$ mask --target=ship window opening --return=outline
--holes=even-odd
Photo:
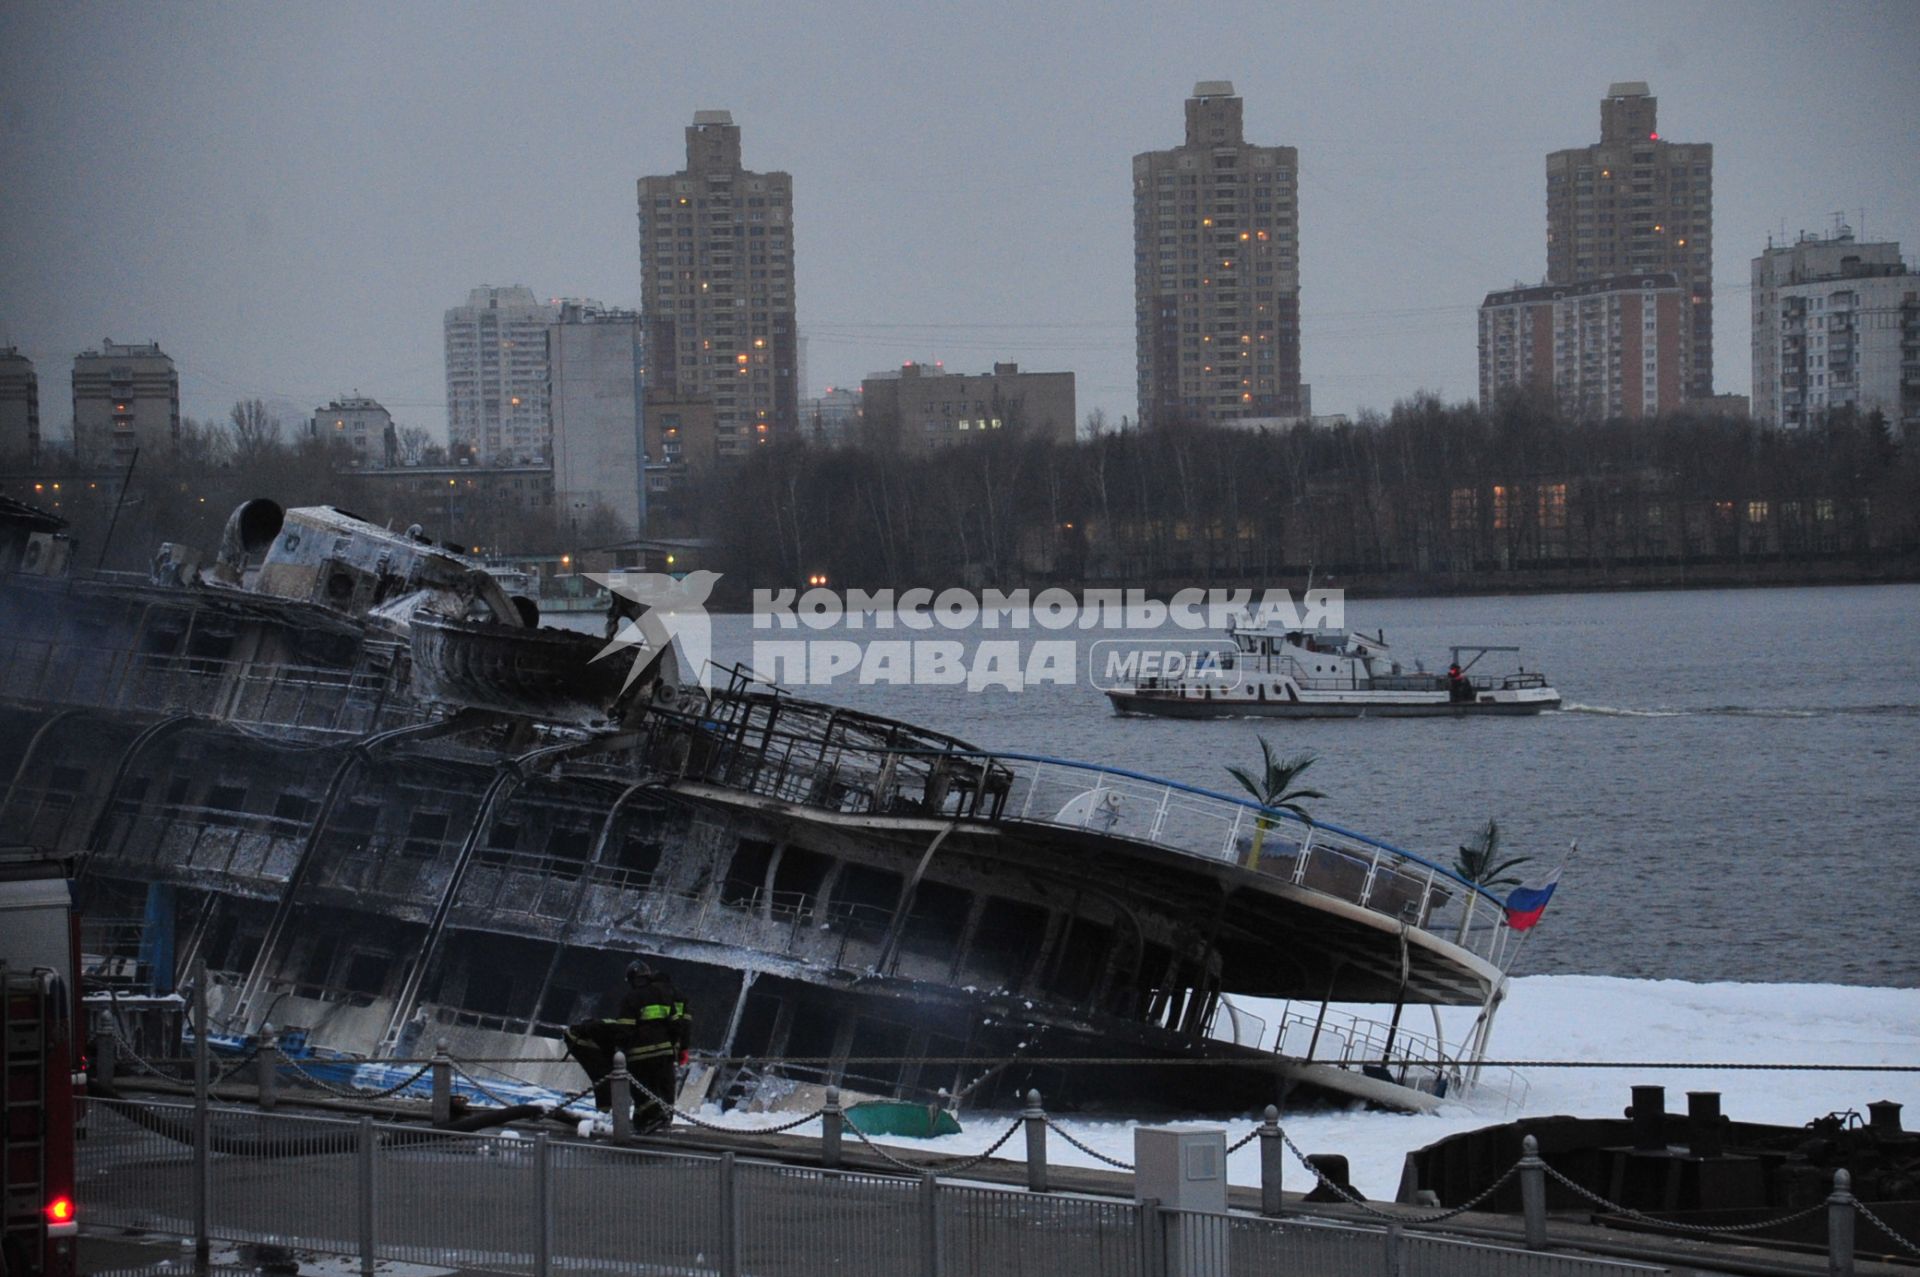
[[[165,801],[168,806],[177,807],[186,803],[191,787],[191,778],[173,774],[170,778]]]
[[[235,940],[239,930],[239,918],[231,912],[225,912],[219,918],[207,947],[208,966],[214,970],[232,970],[237,964],[231,960]]]
[[[663,851],[663,844],[657,841],[634,836],[630,836],[623,842],[618,862],[629,871],[629,880],[635,885],[643,886],[650,882],[657,872]]]
[[[823,1005],[802,1003],[795,1006],[782,1057],[788,1060],[806,1062],[791,1064],[791,1070],[803,1076],[826,1076],[833,1058],[841,1020]]]
[[[756,991],[767,984],[764,980],[749,996],[731,1047],[736,1054],[767,1055],[773,1050],[772,1036],[779,1019],[783,998],[776,994]],[[712,1022],[712,1017],[696,1017],[696,1026]]]
[[[876,935],[883,931],[897,904],[904,880],[900,874],[850,862],[844,869],[834,889],[829,908],[829,913],[856,934],[869,930]]]
[[[225,660],[231,655],[235,642],[235,634],[230,631],[214,631],[202,628],[192,634],[186,655],[193,658],[211,660]]]
[[[749,906],[758,902],[773,855],[773,844],[755,839],[740,839],[720,891],[720,904],[734,906]]]
[[[556,827],[549,834],[546,851],[550,857],[578,862],[584,861],[590,850],[592,837],[588,830],[560,827]]]
[[[889,1089],[896,1083],[902,1066],[899,1061],[906,1053],[910,1036],[909,1027],[869,1017],[861,1017],[856,1023],[844,1076],[846,1080],[877,1083],[877,1089]]]
[[[497,821],[492,824],[487,836],[487,845],[494,850],[511,852],[518,849],[522,827],[517,821]]]
[[[211,819],[219,815],[242,816],[246,814],[245,804],[246,790],[244,786],[218,785],[209,790],[203,804],[208,811]]]
[[[417,811],[410,818],[407,836],[400,848],[401,854],[422,857],[431,857],[437,855],[449,824],[449,814],[445,812]]]
[[[314,800],[303,795],[290,792],[283,792],[276,801],[274,812],[275,819],[296,824],[305,824],[311,819],[315,805]]]
[[[1072,922],[1052,983],[1055,992],[1070,1000],[1081,1001],[1092,995],[1104,970],[1113,940],[1112,928],[1075,917]]]
[[[564,986],[556,985],[549,988],[537,1015],[539,1020],[548,1025],[566,1025],[575,1022],[582,991]]]
[[[368,997],[378,996],[384,991],[391,962],[387,955],[355,950],[349,957],[340,984],[347,992]]]
[[[364,798],[350,800],[345,810],[331,820],[331,828],[343,834],[356,835],[369,835],[376,829],[381,808],[379,801]]]
[[[296,978],[296,996],[311,996],[311,990],[324,989],[328,986],[339,943],[339,932],[324,928],[316,935],[307,951]]]
[[[1140,965],[1133,978],[1136,994],[1143,1016],[1151,1021],[1164,1011],[1163,996],[1156,991],[1156,987],[1165,976],[1172,958],[1172,950],[1166,946],[1150,941],[1143,946]]]
[[[916,890],[914,903],[902,937],[902,946],[913,953],[936,958],[950,957],[958,943],[970,910],[971,893],[947,884],[923,881]]]
[[[163,619],[157,618],[141,638],[141,651],[146,654],[167,655],[175,653],[185,633],[184,617],[170,616]]]
[[[1037,957],[1046,933],[1047,911],[1039,906],[992,896],[984,906],[970,956],[981,973],[1016,988],[1021,983]]]
[[[816,904],[819,892],[835,862],[831,857],[802,848],[790,846],[783,851],[776,867],[773,886],[775,908],[800,915],[810,912]]]

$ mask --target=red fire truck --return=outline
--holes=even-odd
[[[38,1277],[69,1277],[78,1272],[75,1139],[76,1097],[84,1089],[83,1026],[79,996],[79,937],[66,863],[34,853],[0,847],[0,1119],[4,1131],[3,1188],[4,1231],[0,1233],[0,1272]]]

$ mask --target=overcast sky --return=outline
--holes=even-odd
[[[1423,387],[1455,400],[1477,394],[1475,309],[1485,293],[1544,273],[1544,153],[1598,140],[1599,101],[1612,80],[1649,81],[1665,138],[1715,144],[1716,381],[1723,391],[1748,392],[1748,262],[1772,233],[1831,229],[1834,213],[1920,253],[1920,4],[1182,5],[876,4],[80,4],[0,2],[0,336],[35,359],[50,433],[66,430],[71,356],[101,339],[159,342],[181,367],[184,412],[217,417],[240,395],[285,399],[305,410],[356,388],[443,436],[442,313],[482,282],[639,305],[635,177],[683,167],[683,129],[696,109],[727,108],[742,127],[746,166],[794,174],[798,306],[808,394],[914,358],[973,372],[1000,360],[1077,373],[1081,411],[1134,414],[1130,156],[1182,142],[1182,102],[1198,79],[1231,79],[1244,100],[1249,141],[1300,148],[1303,371],[1319,413],[1385,407]]]

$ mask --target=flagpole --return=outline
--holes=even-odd
[[[1537,928],[1537,924],[1527,927],[1509,955],[1502,971],[1503,977],[1512,971],[1526,943]],[[1551,876],[1556,887],[1566,868],[1573,860],[1578,851],[1578,841],[1576,837],[1571,843],[1567,854]]]
[[[1523,933],[1501,968],[1501,979],[1491,990],[1474,1027],[1470,1032],[1471,1048],[1473,1059],[1473,1080],[1476,1085],[1480,1071],[1479,1060],[1484,1059],[1496,1003],[1504,998],[1504,988],[1510,979],[1509,975],[1536,926],[1529,926]],[[1553,879],[1556,885],[1564,870],[1572,861],[1578,850],[1578,838],[1570,843],[1568,853],[1554,872]],[[1504,918],[1494,925],[1507,925]]]

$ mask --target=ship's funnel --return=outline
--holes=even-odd
[[[243,503],[232,512],[223,531],[214,571],[216,577],[229,584],[240,584],[247,556],[264,552],[279,534],[284,524],[285,512],[279,503],[267,498],[254,498]]]
[[[279,533],[284,523],[285,511],[278,503],[268,498],[256,498],[239,505],[230,517],[228,527],[230,533],[237,536],[240,547],[245,553],[252,554],[264,551]]]

